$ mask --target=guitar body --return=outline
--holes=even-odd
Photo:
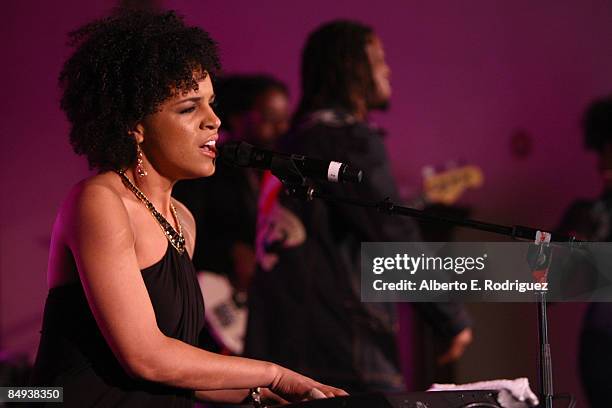
[[[466,165],[460,167],[448,169],[442,172],[436,173],[428,166],[428,170],[423,172],[423,189],[422,198],[425,204],[442,204],[448,206],[452,205],[459,199],[466,189],[476,189],[482,186],[484,179],[482,171],[479,167],[472,165]]]
[[[246,304],[246,298],[239,296],[229,280],[226,276],[216,273],[208,271],[200,271],[198,274],[198,279],[205,302],[205,316],[206,322],[214,339],[224,348],[233,354],[238,355],[242,354],[244,347],[244,342],[248,317],[248,310]]]

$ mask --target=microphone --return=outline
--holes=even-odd
[[[301,155],[290,155],[257,148],[245,142],[228,142],[220,146],[220,159],[226,162],[237,166],[269,170],[283,181],[292,177],[307,178],[339,183],[360,183],[363,176],[363,171],[351,167],[343,163],[309,158]]]

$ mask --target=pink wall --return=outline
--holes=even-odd
[[[108,4],[95,5],[75,0],[60,3],[27,1],[17,1],[4,4],[0,40],[4,58],[1,67],[2,87],[0,133],[3,145],[0,155],[2,185],[6,193],[0,201],[1,222],[0,227],[0,345],[10,350],[32,352],[37,345],[42,307],[46,293],[46,271],[49,237],[56,210],[71,185],[88,174],[85,162],[73,155],[67,139],[68,125],[59,108],[59,95],[57,80],[62,63],[69,51],[65,45],[67,31],[94,17],[102,16],[109,8]]]
[[[375,118],[389,130],[388,145],[396,174],[406,189],[416,191],[422,166],[460,159],[480,165],[487,176],[484,189],[467,194],[462,203],[474,206],[474,216],[487,221],[553,227],[564,208],[577,196],[595,196],[598,192],[594,155],[583,152],[578,122],[583,109],[590,99],[612,92],[612,57],[608,40],[612,35],[612,3],[602,0],[540,1],[440,0],[433,2],[403,1],[354,1],[345,3],[314,0],[308,2],[224,0],[213,3],[191,0],[166,0],[165,5],[186,14],[188,21],[204,26],[220,44],[227,72],[266,71],[288,82],[296,100],[300,49],[308,32],[321,23],[337,17],[358,19],[373,26],[383,40],[393,72],[394,97],[391,112]],[[115,1],[86,2],[78,1],[36,2],[27,0],[5,4],[0,39],[4,52],[1,134],[5,146],[0,152],[5,197],[0,201],[0,344],[7,349],[30,352],[35,348],[45,289],[46,245],[56,209],[70,185],[89,174],[84,161],[73,155],[67,141],[67,124],[58,107],[57,75],[67,52],[65,32],[110,10]],[[494,376],[516,375],[512,364],[531,370],[530,355],[518,353],[509,359],[501,328],[494,340],[503,342],[497,349],[479,341],[458,371],[468,381],[481,375]],[[573,359],[581,306],[562,305],[552,311],[553,335],[568,338],[557,345],[556,372],[566,391],[578,392]],[[533,137],[533,154],[521,160],[513,158],[509,148],[511,135],[522,128]],[[523,328],[529,336],[536,335],[530,321],[520,317],[532,308],[515,308],[504,326],[514,338]],[[482,340],[490,337],[492,331],[477,325]],[[569,338],[561,334],[562,322],[570,322]],[[522,350],[530,354],[528,338]]]

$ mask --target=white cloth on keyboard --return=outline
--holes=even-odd
[[[535,393],[530,388],[528,378],[523,377],[512,380],[503,379],[486,381],[464,384],[433,384],[427,391],[459,391],[482,390],[496,390],[500,391],[498,395],[498,401],[503,408],[515,408],[538,405],[539,401]]]

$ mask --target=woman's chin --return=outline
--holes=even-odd
[[[193,169],[193,168],[188,171],[183,170],[177,178],[177,181],[182,180],[195,179],[207,177],[212,176],[215,172],[215,166],[211,164],[206,166],[200,166],[199,168]]]
[[[207,177],[211,176],[215,173],[216,167],[214,163],[214,162],[209,165],[205,166],[200,173],[201,174],[197,177]]]

